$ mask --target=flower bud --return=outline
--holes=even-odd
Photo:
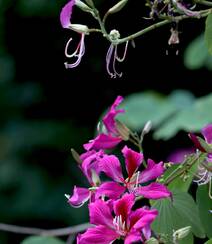
[[[93,8],[94,8],[94,5],[92,0],[85,0],[88,5]]]
[[[96,187],[97,186],[100,185],[101,182],[99,177],[97,173],[93,170],[91,170],[91,177],[92,181]]]
[[[143,129],[142,134],[144,135],[148,133],[149,133],[150,129],[151,131],[152,126],[152,122],[149,120],[145,125]]]
[[[112,31],[111,29],[109,36],[111,40],[112,41],[116,41],[120,38],[120,34],[118,30],[113,29]]]
[[[118,120],[116,120],[116,128],[119,134],[124,141],[125,141],[129,140],[130,132],[129,128],[127,128],[125,124],[124,124]]]
[[[82,163],[82,159],[81,161],[79,154],[72,148],[71,150],[72,156],[78,164],[81,164]]]
[[[145,242],[147,244],[159,244],[159,241],[153,237],[152,237]]]
[[[92,9],[87,5],[83,2],[79,0],[75,0],[75,5],[81,9],[83,11],[88,12],[92,12]]]
[[[113,14],[119,11],[125,6],[128,1],[129,0],[122,0],[116,4],[111,8],[108,10],[107,14]]]
[[[191,230],[191,226],[186,226],[186,227],[179,229],[173,233],[173,241],[175,242],[180,240],[187,236]]]
[[[73,30],[74,31],[78,32],[79,33],[83,33],[88,34],[89,30],[87,26],[86,25],[76,24],[70,24],[69,28]]]

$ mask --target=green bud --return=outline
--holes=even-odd
[[[116,128],[119,134],[124,141],[125,141],[129,140],[130,132],[129,128],[127,128],[125,124],[124,124],[118,120],[116,120]]]
[[[71,28],[74,32],[75,31],[79,33],[83,33],[88,34],[89,32],[89,30],[87,26],[86,25],[76,24],[71,24],[70,26],[70,30]]]
[[[88,5],[93,8],[94,8],[94,4],[92,0],[85,0]]]
[[[173,233],[173,241],[175,242],[180,240],[187,236],[189,234],[191,230],[191,226],[186,226],[186,227],[179,229]]]
[[[88,12],[92,12],[92,9],[87,5],[83,2],[79,0],[75,0],[75,5],[81,9],[83,11]]]
[[[152,237],[146,241],[145,244],[159,244],[159,241],[153,237]]]
[[[113,29],[113,30],[110,31],[109,36],[111,40],[111,41],[115,42],[116,41],[120,38],[120,34],[118,30]]]
[[[125,6],[128,1],[129,0],[122,0],[119,2],[111,8],[108,10],[107,14],[113,14],[119,11]]]
[[[72,156],[78,164],[81,164],[82,163],[82,159],[81,161],[79,154],[72,148],[71,150]]]
[[[101,183],[100,179],[98,175],[95,171],[91,169],[91,177],[93,182],[95,186],[97,186]]]

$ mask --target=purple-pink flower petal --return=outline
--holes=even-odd
[[[144,183],[157,178],[158,177],[162,175],[165,169],[164,170],[163,162],[158,163],[156,164],[153,160],[149,159],[148,158],[147,167],[147,168],[141,172],[140,176],[139,177],[139,183]]]
[[[202,133],[207,143],[210,144],[212,143],[212,124],[209,124],[202,129]]]
[[[125,111],[122,109],[117,110],[117,106],[123,101],[123,97],[122,96],[118,96],[112,105],[110,109],[106,115],[104,116],[103,121],[104,124],[109,134],[117,134],[117,132],[115,122],[115,117],[118,115],[116,114],[122,113]]]
[[[126,168],[128,173],[128,177],[131,178],[132,176],[141,164],[143,160],[143,154],[136,152],[126,146],[122,149],[122,152],[125,158]]]
[[[135,201],[135,198],[133,194],[126,194],[120,199],[115,201],[114,204],[114,212],[116,216],[121,216],[122,218],[122,222],[124,222],[124,220],[126,224],[127,220],[129,213],[130,213]]]
[[[125,239],[124,242],[124,244],[130,244],[140,241],[142,241],[141,234],[140,232],[136,231],[133,232],[128,234]]]
[[[113,228],[113,217],[111,213],[110,207],[107,204],[107,203],[102,200],[97,200],[94,202],[89,204],[89,208],[90,222],[92,224],[99,225],[103,225],[108,227],[109,228]]]
[[[134,224],[133,228],[139,230],[143,229],[145,227],[149,226],[154,220],[157,216],[158,215],[158,211],[154,209],[152,210],[146,210],[141,218]]]
[[[167,187],[159,183],[154,182],[146,186],[141,186],[136,189],[136,195],[146,197],[144,198],[153,199],[157,199],[169,197],[171,196],[171,192],[169,191]]]
[[[92,173],[92,169],[96,173],[98,174],[100,172],[99,163],[100,158],[104,155],[104,152],[101,150],[97,152],[93,151],[93,154],[89,155],[88,153],[87,156],[82,163],[81,166],[80,166],[84,174],[87,178],[90,184],[93,185]],[[84,155],[83,156],[84,158]]]
[[[108,135],[101,133],[95,139],[91,140],[87,143],[83,145],[86,150],[90,150],[95,149],[95,150],[104,149],[109,149],[113,148],[117,145],[122,141],[122,138],[120,137],[114,137],[110,135]]]
[[[106,175],[112,179],[117,182],[123,182],[124,180],[122,173],[121,165],[119,160],[116,156],[112,155],[105,155],[100,161],[100,170],[106,174]]]
[[[81,207],[85,202],[89,200],[90,196],[90,193],[88,189],[87,188],[77,187],[75,185],[74,189],[73,194],[68,200],[68,203],[74,207]]]
[[[117,199],[124,193],[125,189],[125,187],[118,184],[119,183],[113,182],[106,182],[102,184],[101,184],[99,188],[96,190],[96,194],[95,194],[97,199],[101,196],[105,196],[111,199]]]
[[[71,24],[70,20],[71,18],[73,6],[75,5],[75,0],[70,0],[62,9],[62,10],[60,14],[60,21],[63,28],[69,28],[70,24]]]
[[[84,234],[78,235],[77,240],[77,244],[109,244],[111,243],[119,237],[119,235],[115,230],[108,228],[105,226],[100,225],[92,228],[89,228]]]

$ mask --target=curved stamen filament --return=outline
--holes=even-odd
[[[125,45],[124,53],[123,54],[122,58],[118,57],[118,55],[117,53],[116,60],[119,62],[123,62],[125,60],[128,47],[128,42],[130,41],[127,41]]]

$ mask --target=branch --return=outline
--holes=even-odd
[[[54,229],[49,230],[36,228],[24,227],[19,226],[0,223],[0,231],[4,231],[9,232],[21,234],[35,235],[50,236],[62,236],[71,235],[76,233],[81,232],[92,226],[88,223],[86,223],[69,227],[64,228]]]

